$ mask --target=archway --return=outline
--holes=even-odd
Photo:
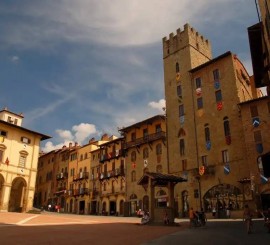
[[[203,202],[205,211],[207,212],[211,212],[214,207],[218,212],[218,217],[223,218],[221,217],[226,216],[225,211],[227,207],[231,210],[238,210],[243,208],[243,195],[240,189],[237,187],[233,185],[227,184],[220,184],[215,186],[214,186],[206,192],[206,193],[203,198]]]
[[[26,193],[26,182],[22,177],[18,177],[13,180],[10,194],[8,211],[11,212],[20,212],[24,211],[26,203],[25,195]]]

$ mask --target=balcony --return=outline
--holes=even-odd
[[[60,196],[58,195],[62,195],[66,193],[67,191],[65,187],[58,187],[55,193],[53,194]]]
[[[122,156],[123,154],[122,150],[116,150],[108,153],[102,154],[101,155],[100,162],[103,163],[105,161],[109,161],[109,160],[117,158]]]
[[[66,172],[63,173],[62,171],[60,174],[59,172],[56,176],[56,179],[57,181],[67,179],[68,177],[68,173]]]
[[[73,177],[73,181],[77,181],[84,180],[89,178],[89,173],[87,172],[80,172],[80,173]]]
[[[150,134],[146,136],[139,138],[136,139],[132,141],[127,142],[123,144],[123,148],[126,149],[137,146],[148,143],[152,143],[150,142],[160,139],[165,140],[166,138],[166,133],[162,131],[161,132],[153,133],[155,134]]]
[[[90,194],[89,193],[89,189],[87,188],[77,188],[79,189],[74,189],[73,192],[73,196],[86,195]]]
[[[114,178],[119,176],[123,176],[125,175],[124,168],[117,168],[117,169],[101,173],[100,172],[99,179],[102,180],[108,179],[110,178]]]

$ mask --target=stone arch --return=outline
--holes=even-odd
[[[12,182],[10,194],[8,210],[10,212],[22,212],[25,210],[26,206],[26,190],[27,184],[24,178],[20,177],[16,177]]]
[[[203,204],[205,211],[211,212],[212,208],[214,207],[218,210],[225,210],[227,206],[228,207],[232,210],[238,210],[242,208],[244,199],[243,198],[243,194],[239,188],[233,185],[229,184],[220,184],[210,188],[205,194],[203,197]]]

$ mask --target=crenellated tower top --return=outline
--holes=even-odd
[[[175,36],[173,32],[169,34],[169,38],[165,37],[163,39],[163,58],[165,58],[170,55],[186,47],[187,46],[192,46],[192,47],[200,52],[210,59],[212,59],[212,55],[211,44],[209,40],[204,38],[204,36],[199,34],[195,29],[188,24],[184,24],[184,29],[182,32],[180,28],[176,30],[176,34]]]

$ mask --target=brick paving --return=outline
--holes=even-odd
[[[17,244],[24,245],[55,244],[59,245],[64,244],[96,244],[100,245],[104,244],[117,245],[121,244],[135,245],[142,244],[173,233],[178,232],[188,227],[188,222],[181,222],[176,226],[154,225],[140,225],[140,219],[132,217],[91,216],[85,215],[75,215],[51,213],[33,214],[9,213],[0,213],[0,241],[1,245],[10,245]]]

